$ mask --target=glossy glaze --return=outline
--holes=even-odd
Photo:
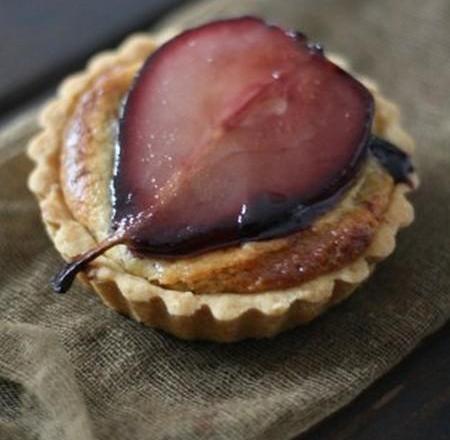
[[[308,43],[303,34],[287,32],[256,19],[246,18],[217,22],[186,32],[165,45],[149,58],[132,88],[121,117],[119,140],[116,148],[112,203],[113,207],[112,230],[109,238],[67,265],[51,282],[56,292],[66,291],[79,271],[112,246],[124,243],[135,255],[168,258],[193,255],[250,241],[265,240],[283,236],[309,227],[316,218],[333,208],[354,182],[367,155],[372,153],[396,181],[409,183],[409,177],[413,170],[409,157],[393,145],[370,134],[373,115],[373,98],[363,85],[326,59],[320,45]],[[184,69],[172,69],[172,57],[182,56],[206,38],[208,49],[218,29],[222,39],[230,26],[244,32],[250,29],[257,37],[247,56],[251,57],[256,49],[260,51],[238,76],[233,70],[228,76],[238,82],[227,92],[227,75],[223,79],[217,93],[209,90],[204,99],[212,101],[212,106],[200,107],[196,100],[201,92],[190,84],[185,87],[193,96],[179,118],[175,120],[177,128],[194,115],[189,112],[197,108],[199,121],[212,121],[212,129],[203,134],[203,124],[191,126],[175,143],[152,132],[152,107],[147,105],[155,96],[169,104],[169,110],[161,110],[161,104],[156,113],[156,128],[165,122],[159,118],[162,111],[170,121],[173,112],[177,112],[177,100],[154,89],[154,78],[160,64],[167,65],[157,86],[171,75],[176,79]],[[212,70],[209,61],[205,69],[194,72],[194,86],[197,73],[211,79],[230,63],[222,64]],[[265,53],[264,39],[276,41],[277,51]],[[219,41],[217,50],[223,54]]]

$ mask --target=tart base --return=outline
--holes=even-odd
[[[197,339],[228,342],[249,338],[270,337],[290,328],[309,322],[328,308],[348,297],[370,274],[377,262],[387,257],[394,249],[397,230],[413,222],[413,208],[404,195],[410,190],[405,184],[398,184],[394,188],[388,208],[371,244],[364,254],[351,263],[336,271],[323,275],[294,288],[256,293],[195,293],[188,291],[176,291],[159,287],[143,278],[127,272],[123,266],[106,254],[92,262],[80,278],[94,289],[107,306],[144,324],[164,330],[182,339]],[[136,35],[128,39],[117,51],[98,55],[90,62],[86,71],[69,78],[60,87],[57,98],[45,106],[40,119],[42,130],[29,144],[28,152],[36,166],[29,179],[29,188],[38,198],[45,226],[58,251],[68,260],[92,247],[96,243],[90,232],[74,218],[65,201],[60,182],[60,151],[65,122],[78,96],[91,81],[104,71],[121,62],[133,63],[141,60],[155,48],[154,40],[146,35]],[[413,147],[412,139],[404,132],[399,123],[399,112],[393,104],[379,95],[377,87],[367,79],[359,78],[375,95],[378,112],[381,116],[375,122],[377,132],[409,153]],[[346,64],[338,58],[331,57],[338,65]]]

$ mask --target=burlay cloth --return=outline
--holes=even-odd
[[[380,265],[374,276],[350,299],[309,325],[269,340],[243,342],[230,345],[184,342],[140,325],[105,308],[97,298],[78,284],[69,294],[60,297],[52,293],[47,282],[61,261],[44,233],[36,203],[26,188],[26,177],[31,165],[22,152],[28,135],[34,128],[33,118],[28,115],[0,135],[0,293],[0,439],[88,440],[175,439],[285,439],[299,434],[345,404],[410,352],[423,338],[444,324],[450,315],[450,83],[450,2],[446,0],[407,0],[275,1],[209,1],[189,6],[169,21],[186,27],[216,16],[254,13],[303,31],[315,40],[325,42],[325,49],[345,55],[356,70],[377,80],[384,94],[401,104],[404,124],[418,142],[416,160],[422,183],[419,191],[412,196],[418,217],[412,227],[400,233],[396,254]]]

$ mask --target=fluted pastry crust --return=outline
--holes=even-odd
[[[280,239],[234,247],[172,262],[162,260],[134,257],[125,246],[117,246],[91,263],[83,275],[84,280],[92,286],[107,305],[151,326],[164,329],[182,338],[232,341],[245,338],[271,336],[287,328],[309,321],[331,305],[343,299],[368,277],[375,263],[390,254],[394,250],[396,231],[413,221],[413,208],[404,196],[409,187],[395,183],[374,161],[368,161],[355,186],[335,208],[315,223],[311,229]],[[37,164],[29,180],[29,186],[38,198],[46,228],[60,253],[68,260],[85,251],[108,234],[110,214],[109,187],[118,107],[138,68],[156,45],[147,34],[130,37],[117,51],[96,56],[85,71],[66,80],[59,89],[58,97],[47,105],[41,115],[42,131],[29,144],[29,155]],[[374,132],[411,153],[412,141],[399,125],[399,113],[395,106],[380,95],[376,86],[365,78],[360,78],[373,93],[376,101]],[[339,65],[344,63],[339,59],[333,58]]]

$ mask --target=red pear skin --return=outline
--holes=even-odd
[[[373,115],[373,98],[363,85],[325,58],[317,45],[310,45],[301,34],[288,32],[255,18],[244,18],[214,22],[184,33],[164,45],[147,60],[127,98],[121,121],[113,184],[114,192],[113,226],[128,229],[129,244],[137,253],[167,256],[196,253],[234,243],[282,235],[306,226],[322,211],[317,205],[335,198],[353,177],[365,152]]]
[[[278,237],[306,228],[319,216],[331,208],[352,184],[361,164],[369,151],[374,104],[372,95],[361,83],[326,58],[320,45],[309,43],[303,34],[283,30],[251,16],[213,22],[185,32],[163,45],[147,59],[131,88],[122,111],[112,179],[112,232],[109,238],[68,264],[51,282],[56,292],[64,292],[69,288],[76,274],[110,247],[125,243],[135,255],[171,258],[181,255],[191,255],[244,242]],[[379,157],[386,158],[380,146]]]

